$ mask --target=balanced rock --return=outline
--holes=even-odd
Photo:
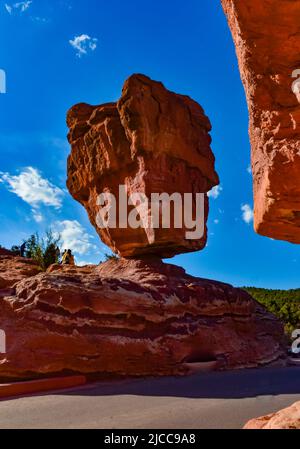
[[[162,84],[142,75],[133,75],[125,82],[121,98],[118,102],[95,106],[79,103],[68,112],[67,122],[70,129],[69,138],[72,148],[68,163],[68,178],[67,185],[72,196],[84,206],[88,213],[91,222],[104,242],[115,252],[124,257],[138,257],[146,254],[153,254],[163,257],[171,257],[179,253],[200,250],[205,246],[207,234],[205,225],[208,213],[208,201],[206,193],[219,182],[214,166],[214,157],[210,147],[211,139],[209,132],[211,128],[210,122],[200,105],[188,97],[168,91]],[[136,193],[142,193],[150,200],[153,193],[161,194],[166,193],[192,194],[195,204],[197,192],[205,194],[203,221],[204,232],[199,239],[186,239],[186,226],[178,228],[171,222],[169,228],[149,229],[146,225],[136,228],[119,226],[102,229],[97,225],[98,199],[103,192],[112,193],[117,200],[118,206],[121,201],[119,194],[119,185],[125,186],[125,199]],[[151,212],[147,208],[146,217]]]
[[[300,21],[300,1],[256,0],[221,0],[226,13],[236,48],[242,80],[245,87],[250,117],[250,134],[252,150],[252,168],[254,180],[254,218],[256,231],[263,235],[300,244],[300,104],[300,62],[299,58],[300,50],[299,25]]]
[[[1,302],[0,326],[7,334],[7,353],[0,355],[0,379],[22,379],[65,372],[128,375],[160,375],[185,374],[209,365],[211,369],[224,369],[254,367],[280,360],[284,353],[283,330],[281,323],[256,302],[244,291],[223,283],[188,276],[183,269],[155,260],[135,260],[122,259],[107,262],[98,266],[79,267],[53,266],[49,271],[19,282],[11,295],[3,298]]]

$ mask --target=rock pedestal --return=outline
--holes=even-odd
[[[7,354],[0,355],[0,378],[28,378],[38,375],[51,375],[61,373],[109,374],[138,376],[155,375],[188,374],[208,365],[213,369],[223,369],[253,367],[280,360],[282,356],[282,327],[279,321],[260,306],[244,291],[219,282],[196,278],[187,275],[183,269],[157,260],[121,260],[107,262],[99,266],[81,268],[53,266],[48,272],[23,280],[16,285],[14,294],[2,299],[0,326],[7,334]]]

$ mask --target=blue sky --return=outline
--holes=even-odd
[[[74,247],[78,261],[98,262],[106,251],[89,222],[85,210],[73,200],[66,190],[66,160],[70,150],[66,139],[67,129],[65,123],[66,112],[74,103],[83,102],[98,104],[116,100],[120,96],[123,81],[133,73],[143,73],[164,83],[167,88],[176,92],[189,95],[203,106],[213,125],[212,137],[217,169],[221,180],[221,188],[211,200],[208,247],[201,252],[177,256],[171,261],[182,266],[191,274],[223,281],[238,285],[251,285],[274,288],[299,288],[299,250],[297,245],[272,240],[255,234],[251,217],[252,201],[252,179],[248,169],[250,162],[250,151],[248,133],[248,114],[233,44],[219,0],[153,0],[149,1],[127,0],[35,0],[15,3],[8,0],[0,2],[0,67],[7,73],[7,93],[0,95],[0,191],[1,199],[0,222],[0,244],[10,247],[37,230],[42,233],[49,226],[62,233],[65,244]]]

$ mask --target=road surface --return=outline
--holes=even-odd
[[[58,429],[65,428],[74,429],[78,428],[99,429],[112,428],[141,429],[146,428],[163,429],[190,429],[241,428],[249,419],[276,411],[290,405],[300,399],[300,367],[273,368],[225,372],[201,373],[182,378],[137,379],[100,382],[82,387],[46,394],[0,401],[0,429],[21,429],[36,428]]]

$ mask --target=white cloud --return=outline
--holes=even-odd
[[[38,209],[32,209],[32,212],[34,220],[38,223],[41,223],[44,219],[44,218],[42,214]]]
[[[252,172],[252,168],[250,164],[249,164],[247,168],[247,171],[251,176]]]
[[[242,214],[242,218],[244,222],[248,224],[253,221],[254,215],[253,210],[249,204],[243,204],[241,207]]]
[[[214,222],[214,224],[219,224],[220,220],[219,222],[219,219],[215,219]]]
[[[9,14],[12,14],[12,7],[10,5],[6,4],[4,6],[6,10]]]
[[[96,265],[91,262],[86,261],[82,260],[77,260],[77,266],[82,267],[90,265]]]
[[[30,0],[26,1],[25,1],[14,4],[14,7],[21,10],[21,12],[23,12],[27,10],[30,6],[32,3],[32,1]]]
[[[88,51],[92,51],[96,50],[98,41],[99,40],[95,38],[91,38],[89,35],[85,34],[81,34],[83,35],[75,36],[73,40],[69,40],[70,45],[76,50],[76,54],[79,58],[88,53]]]
[[[220,195],[223,190],[222,186],[220,185],[218,185],[214,187],[208,192],[208,197],[210,198],[217,199]]]
[[[32,0],[28,0],[26,1],[18,2],[10,5],[8,4],[4,4],[4,6],[7,12],[11,15],[15,12],[23,13],[24,12],[27,10],[28,10],[32,3]]]
[[[62,200],[64,193],[61,189],[52,184],[49,180],[43,178],[38,170],[32,167],[27,167],[18,175],[12,175],[8,173],[0,173],[0,182],[5,183],[9,191],[15,194],[28,204],[36,211],[41,205],[54,207],[58,209],[62,206]]]
[[[45,24],[50,22],[50,19],[46,18],[47,17],[35,16],[31,16],[30,19],[34,22],[42,24]]]
[[[95,251],[99,252],[99,248],[92,242],[93,236],[87,233],[81,224],[78,221],[64,220],[62,221],[58,221],[53,224],[52,228],[56,233],[60,234],[61,240],[62,249],[71,249],[75,253],[82,255],[89,253],[91,251]]]

